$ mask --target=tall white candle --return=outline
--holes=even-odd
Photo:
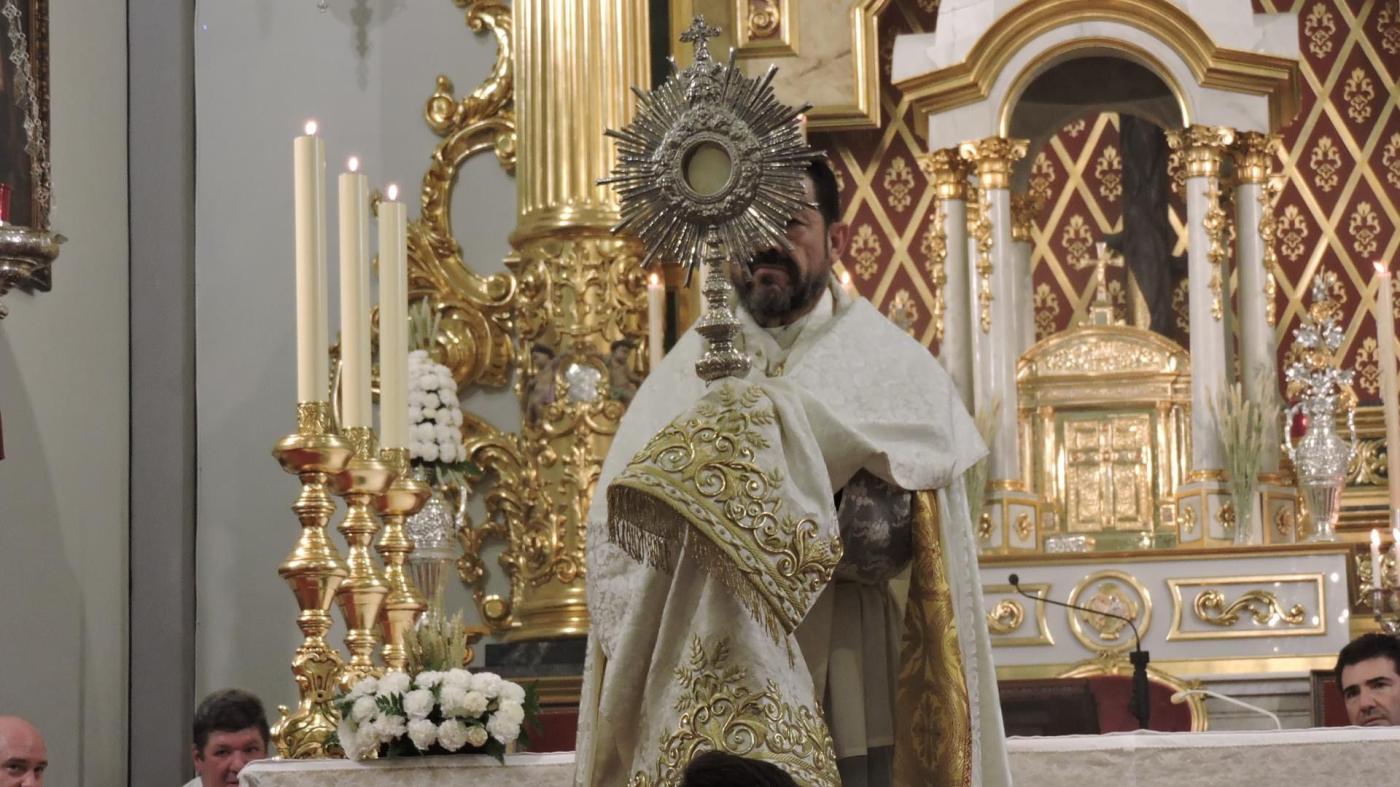
[[[379,288],[380,430],[381,444],[387,447],[408,447],[407,374],[407,307],[406,206],[397,200],[397,186],[389,185],[379,208]]]
[[[1392,275],[1385,263],[1378,261],[1374,263],[1377,283],[1374,317],[1376,325],[1381,391],[1386,431],[1387,445],[1396,449],[1387,451],[1387,458],[1389,482],[1389,504],[1392,512],[1400,511],[1400,405],[1397,401],[1397,393],[1395,340],[1392,292]]]
[[[1400,527],[1392,528],[1392,577],[1391,582],[1392,586],[1400,586]]]
[[[297,392],[298,402],[325,401],[328,381],[325,246],[325,164],[323,139],[316,135],[316,122],[307,121],[304,135],[294,139],[294,211],[296,310]]]
[[[348,171],[339,176],[340,296],[342,374],[341,379],[341,424],[347,427],[371,427],[369,361],[370,357],[368,321],[369,312],[368,283],[368,184],[366,176],[358,172],[359,160],[353,157],[348,162]]]
[[[1380,588],[1384,586],[1384,579],[1381,572],[1380,547],[1380,541],[1381,539],[1379,530],[1373,528],[1371,532],[1370,541],[1370,559],[1372,582],[1372,587],[1376,588]]]
[[[650,370],[658,368],[664,356],[664,319],[665,315],[664,296],[664,286],[659,275],[654,272],[648,275],[647,292],[648,341]]]

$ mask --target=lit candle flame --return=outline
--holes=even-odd
[[[318,127],[316,120],[308,120],[305,124],[304,131],[305,129],[305,135],[311,136],[316,134]]]
[[[1373,528],[1371,532],[1371,542],[1374,547],[1379,547],[1381,541],[1381,537],[1378,529]]]
[[[386,188],[386,200],[393,201],[397,200],[398,194],[398,186],[395,184],[389,184]]]
[[[850,273],[847,271],[842,271],[840,274],[840,281],[843,286],[850,286],[852,279]]]
[[[655,287],[660,285],[660,278],[658,274],[653,272],[649,274],[648,278],[648,282],[649,286]]]
[[[348,158],[347,166],[350,172],[358,172],[360,164],[358,157],[352,156]]]
[[[1388,264],[1381,260],[1377,260],[1372,263],[1376,273],[1378,274],[1389,273]]]

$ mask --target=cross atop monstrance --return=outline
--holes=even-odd
[[[693,44],[694,49],[693,53],[695,61],[710,60],[711,56],[708,49],[708,40],[717,37],[721,34],[721,29],[708,24],[702,15],[696,15],[693,19],[692,25],[679,36],[681,41]]]
[[[1097,325],[1107,325],[1121,323],[1120,318],[1116,315],[1108,292],[1106,276],[1108,267],[1124,267],[1123,256],[1112,253],[1108,248],[1107,243],[1101,241],[1095,244],[1096,259],[1081,258],[1071,261],[1071,266],[1080,271],[1092,265],[1095,269],[1096,294],[1091,306],[1087,323]]]

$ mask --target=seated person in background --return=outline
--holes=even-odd
[[[694,757],[682,775],[681,787],[797,787],[795,780],[779,767],[769,762],[745,758],[722,751],[708,751]]]
[[[1368,633],[1354,640],[1342,649],[1335,667],[1336,679],[1343,696],[1348,717],[1352,725],[1371,726],[1392,726],[1400,724],[1400,639],[1380,633]]]
[[[41,733],[30,722],[15,716],[0,716],[0,787],[42,787],[48,763],[45,741]]]
[[[215,787],[219,785],[237,785],[239,773],[247,763],[268,757],[270,732],[264,709],[259,699],[251,693],[237,689],[225,689],[210,694],[200,704],[193,719],[193,761],[197,776],[184,787]]]

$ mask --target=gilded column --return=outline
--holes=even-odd
[[[520,287],[515,314],[521,363],[516,376],[523,410],[522,445],[530,455],[531,475],[539,500],[518,501],[528,508],[528,533],[512,535],[510,547],[514,595],[510,608],[496,611],[513,619],[507,639],[534,639],[583,634],[588,626],[584,583],[586,515],[602,462],[645,359],[645,282],[636,241],[610,233],[619,216],[615,193],[594,183],[613,169],[614,145],[603,136],[606,129],[623,127],[635,109],[631,86],[650,86],[647,3],[642,0],[520,0],[512,6],[517,37],[516,74],[518,224],[510,239],[517,253],[510,264]]]
[[[974,299],[973,331],[978,343],[974,392],[978,409],[996,405],[995,424],[988,466],[988,503],[985,510],[992,515],[993,531],[1000,536],[1000,544],[1007,548],[1034,549],[1038,545],[1034,529],[1007,527],[1027,515],[1034,522],[1036,515],[1035,498],[1029,494],[1022,472],[1019,441],[1016,371],[1020,342],[1017,314],[1017,263],[1012,239],[1011,168],[1027,152],[1028,140],[991,137],[959,145],[960,157],[972,164],[976,178],[977,220],[974,233],[976,257],[970,261]]]
[[[1225,465],[1223,447],[1211,407],[1218,393],[1228,385],[1231,365],[1228,280],[1226,237],[1229,219],[1221,205],[1221,162],[1236,138],[1233,128],[1195,125],[1167,132],[1170,147],[1181,152],[1186,172],[1191,380],[1191,423],[1192,449],[1187,480],[1180,492],[1181,506],[1192,507],[1197,522],[1209,523],[1209,537],[1225,538],[1218,510],[1224,499],[1223,469]]]
[[[936,304],[941,305],[939,358],[951,377],[966,407],[973,408],[974,330],[969,272],[968,213],[967,203],[969,164],[961,158],[954,147],[933,151],[920,161],[933,183],[935,191],[935,213],[931,219],[930,272],[936,288]]]

